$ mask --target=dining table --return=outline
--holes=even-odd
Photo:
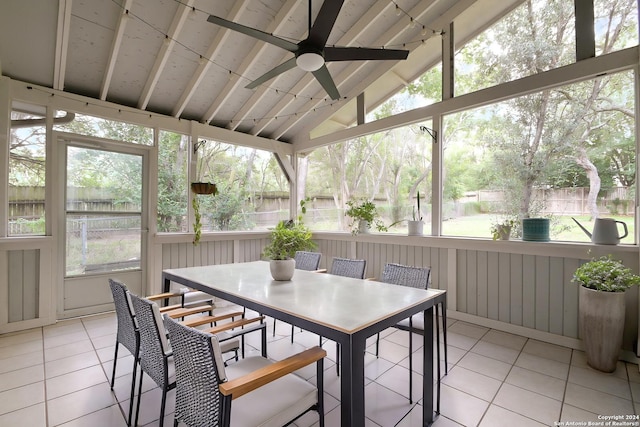
[[[423,426],[431,425],[434,421],[433,400],[434,377],[433,366],[433,305],[446,302],[446,291],[437,289],[421,289],[384,283],[373,280],[351,278],[324,273],[296,270],[291,281],[276,281],[272,279],[268,260],[236,263],[166,269],[162,273],[164,292],[169,292],[172,282],[204,292],[298,327],[339,343],[340,377],[341,426],[346,427],[365,427],[365,354],[367,338],[372,336],[419,312],[424,312],[423,381]]]

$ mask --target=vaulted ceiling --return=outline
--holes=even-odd
[[[295,67],[253,89],[245,89],[246,85],[274,67],[292,58],[291,52],[207,21],[210,14],[298,43],[307,37],[309,21],[309,1],[302,0],[3,0],[0,6],[0,69],[5,76],[46,87],[175,117],[287,142],[306,139],[355,125],[356,118],[356,98],[363,93],[365,109],[371,110],[440,61],[441,34],[454,21],[456,44],[466,41],[517,5],[522,0],[345,0],[328,38],[327,45],[410,50],[408,59],[400,61],[343,61],[326,63],[341,98],[333,101],[311,73]],[[313,0],[310,18],[315,20],[323,0]]]

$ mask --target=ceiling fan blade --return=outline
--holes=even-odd
[[[296,59],[295,57],[277,66],[261,76],[257,79],[248,84],[245,88],[249,89],[253,89],[271,79],[291,69],[296,67]]]
[[[345,0],[325,0],[322,5],[314,22],[311,28],[307,39],[313,44],[318,47],[323,47],[326,43]],[[308,13],[312,13],[310,9]]]
[[[336,86],[325,64],[319,69],[313,72],[313,74],[318,81],[322,86],[330,97],[334,100],[340,99],[340,95]]]
[[[298,45],[287,40],[274,36],[271,34],[227,20],[214,15],[209,15],[207,21],[218,25],[244,34],[257,39],[276,46],[294,53],[298,50]]]
[[[371,48],[349,47],[326,47],[324,50],[324,54],[325,62],[340,61],[374,60],[404,60],[408,57],[409,51],[405,50]]]

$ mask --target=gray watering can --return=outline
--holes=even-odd
[[[616,245],[620,243],[620,240],[628,235],[627,223],[609,218],[596,218],[592,234],[574,218],[572,218],[578,225],[591,239],[594,244]],[[624,230],[624,235],[619,235],[617,223],[622,224]]]

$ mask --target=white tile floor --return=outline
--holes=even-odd
[[[617,370],[611,374],[598,373],[586,365],[585,353],[449,319],[449,374],[443,378],[441,415],[434,426],[552,426],[559,421],[600,421],[597,415],[634,415],[640,410],[640,376],[637,365],[619,362]],[[133,357],[122,347],[118,358],[116,385],[113,391],[108,387],[113,364],[116,323],[114,313],[60,322],[56,325],[12,334],[0,335],[0,426],[79,426],[108,427],[125,426]],[[421,425],[421,402],[408,404],[408,333],[389,328],[382,336],[379,359],[369,352],[366,357],[366,413],[369,426],[394,426],[411,427]],[[268,353],[271,358],[280,359],[317,343],[317,336],[296,329],[294,345],[289,340],[290,326],[278,321],[276,337],[269,336]],[[339,426],[339,380],[335,372],[335,344],[327,342],[328,359],[325,364],[326,426]],[[143,388],[142,406],[139,425],[158,425],[160,391],[146,378]],[[421,338],[417,336],[414,356],[414,396],[419,396],[422,383]],[[295,423],[297,427],[317,426],[317,414],[309,413]],[[164,425],[172,426],[174,393],[169,392]],[[302,376],[314,382],[315,368],[300,371]],[[251,346],[259,346],[259,334],[247,340]]]

